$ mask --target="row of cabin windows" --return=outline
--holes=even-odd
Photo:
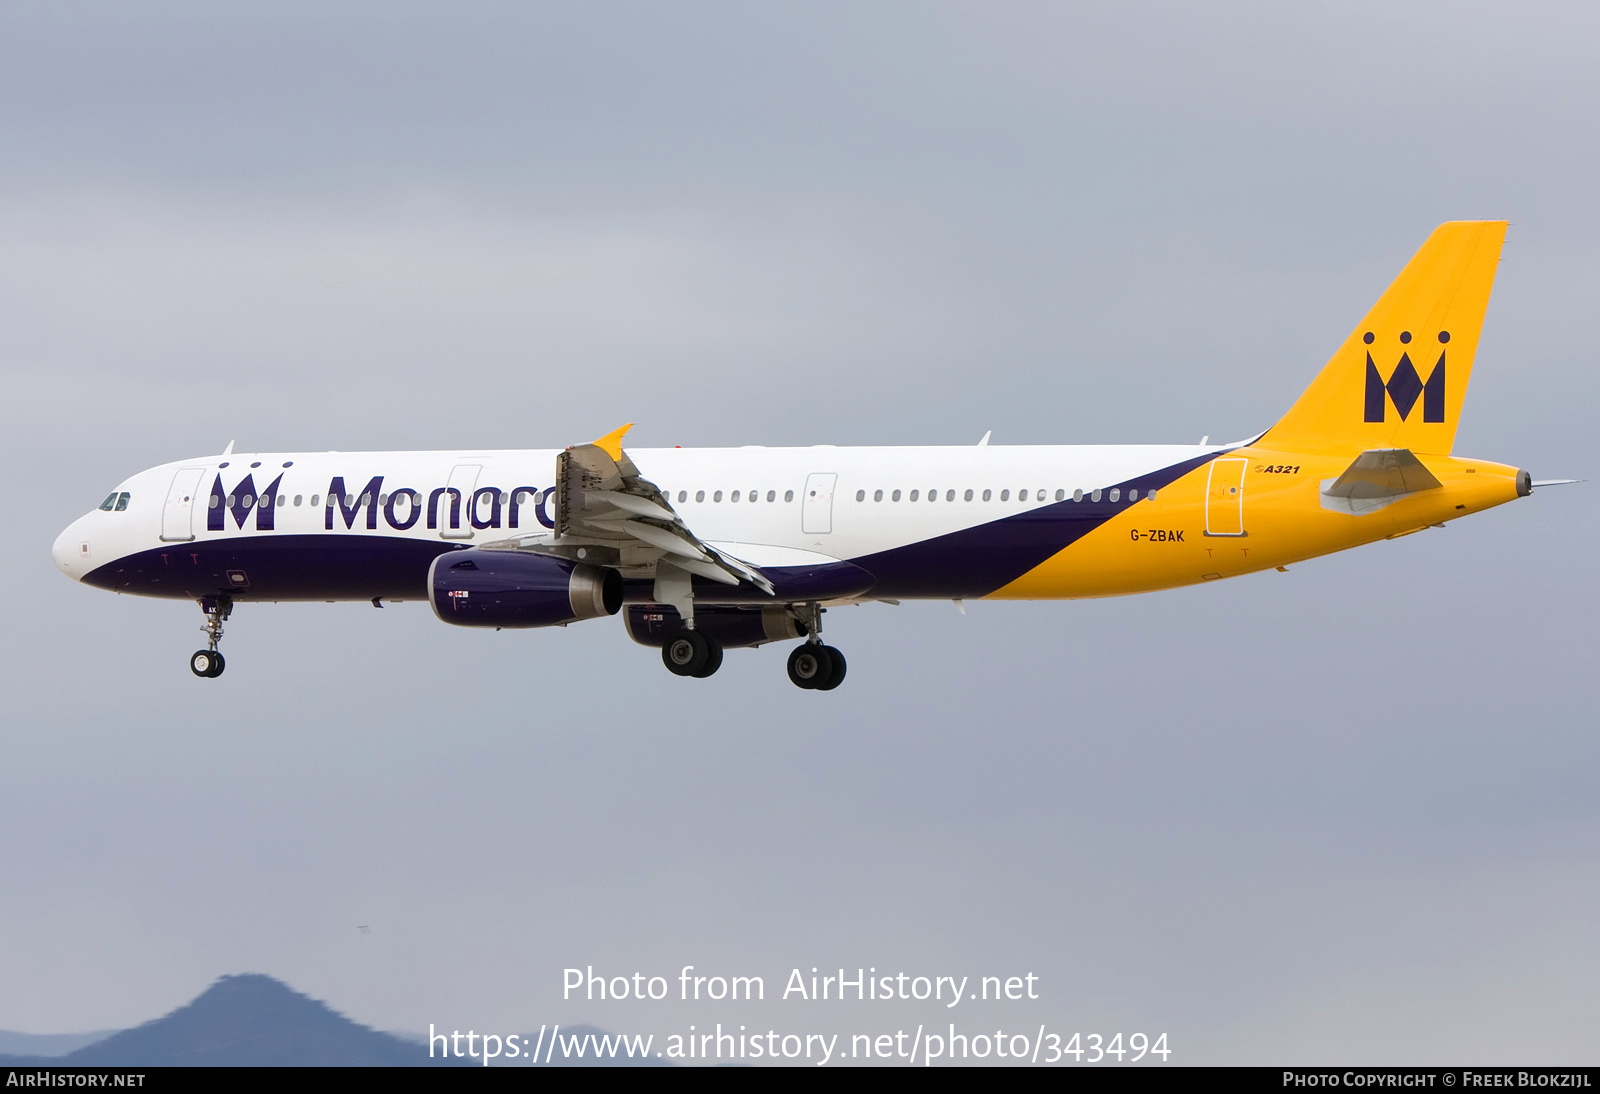
[[[1076,488],[1070,495],[1073,502],[1082,502],[1087,496],[1091,502],[1100,502],[1107,494],[1111,503],[1122,501],[1122,488],[1114,487],[1107,491],[1097,488],[1087,492]],[[1034,501],[1043,502],[1048,500],[1048,491],[1044,489],[1035,490],[1021,489],[1016,492],[1016,500],[1020,502]],[[974,489],[966,489],[962,494],[962,500],[969,502],[976,500],[992,502],[994,492],[989,489],[981,490],[981,498]],[[905,497],[910,502],[922,501],[922,491],[912,488]],[[940,500],[940,492],[937,488],[926,491],[926,501],[933,502]],[[1140,499],[1139,488],[1130,488],[1127,492],[1127,501],[1134,502]],[[946,502],[957,501],[957,490],[946,489],[943,496]],[[902,490],[894,489],[888,495],[888,501],[897,502],[902,500]],[[1054,491],[1054,500],[1058,502],[1067,500],[1068,495],[1064,488]],[[1011,490],[1002,488],[999,492],[999,502],[1011,501]],[[885,491],[877,488],[872,495],[873,502],[885,501]],[[855,497],[856,502],[866,502],[866,490],[857,490]],[[1153,489],[1144,492],[1147,500],[1154,500],[1157,492]]]
[[[1104,496],[1114,503],[1122,501],[1123,491],[1115,486],[1108,491],[1099,488],[1086,492],[1081,489],[1073,490],[1070,496],[1073,501],[1081,503],[1086,497],[1093,502],[1100,502]],[[1023,502],[1031,500],[1042,502],[1049,500],[1049,491],[1044,489],[1035,490],[1021,489],[1016,492],[1016,501]],[[907,493],[895,489],[888,492],[888,501],[899,502],[904,497],[912,503],[923,499],[923,491],[913,488]],[[994,491],[966,489],[962,494],[962,500],[969,502],[976,500],[987,502],[994,500]],[[1126,493],[1129,503],[1140,499],[1140,489],[1131,487]],[[957,501],[957,490],[947,488],[944,492],[944,501],[951,502]],[[761,501],[761,492],[752,489],[745,494],[749,502]],[[879,503],[885,500],[886,493],[882,488],[873,491],[872,500]],[[1065,488],[1054,491],[1054,501],[1065,501],[1069,496]],[[1012,493],[1009,488],[998,491],[999,501],[1010,502]],[[940,490],[931,489],[926,492],[926,501],[939,501]],[[707,499],[706,491],[700,490],[694,493],[694,501],[701,504]],[[725,494],[719,490],[711,493],[711,501],[721,503]],[[768,503],[777,501],[777,491],[768,490],[764,498]],[[680,504],[688,501],[688,491],[679,490],[676,499]],[[741,491],[734,490],[727,499],[735,503],[741,501]],[[856,490],[856,502],[866,502],[866,490]],[[794,490],[784,491],[783,502],[793,502]],[[1154,500],[1157,492],[1153,488],[1144,494],[1147,500]]]
[[[224,500],[213,494],[210,499],[210,508],[242,506],[248,508],[258,504],[267,508],[271,503],[267,496],[257,498],[246,494],[242,499],[230,494]],[[360,507],[371,503],[371,494],[338,496],[330,493],[325,504],[330,508],[337,504]],[[304,495],[294,495],[291,503],[288,495],[279,495],[275,504],[280,508],[291,504],[297,507],[304,505]],[[532,501],[535,495],[530,492],[518,491],[518,504],[524,504]],[[381,507],[388,506],[390,494],[379,494],[377,504]],[[322,495],[315,494],[310,497],[310,506],[315,507],[321,503]],[[498,499],[501,504],[506,504],[509,496],[502,491]],[[411,494],[401,494],[410,499]]]
[[[1111,503],[1120,503],[1123,491],[1113,486],[1108,492],[1098,488],[1088,492],[1075,488],[1070,500],[1100,502],[1107,494]],[[331,495],[327,497],[326,505],[370,505],[371,495]],[[110,494],[98,508],[108,511],[126,510],[130,495],[123,492]],[[1016,501],[1048,501],[1048,491],[1021,489],[1016,492]],[[965,489],[961,500],[991,502],[994,491]],[[759,490],[744,492],[735,489],[728,497],[729,502],[738,503],[743,492],[750,503],[759,502],[762,496]],[[213,494],[210,499],[211,509],[223,505],[231,509],[242,502],[231,494],[223,499]],[[265,495],[258,499],[246,494],[242,500],[243,507],[268,506],[272,503]],[[912,489],[903,497],[912,503],[922,500],[924,495],[920,489]],[[518,490],[517,503],[525,504],[534,500],[536,494]],[[902,489],[888,491],[888,501],[899,502],[903,496]],[[929,489],[924,497],[931,503],[940,499],[939,489]],[[1128,502],[1138,501],[1141,495],[1138,487],[1127,490]],[[877,488],[871,497],[874,502],[884,502],[887,492]],[[943,492],[945,502],[957,501],[957,490],[948,489]],[[1001,489],[998,500],[1005,503],[1011,500],[1011,489]],[[1054,491],[1054,501],[1065,501],[1068,496],[1064,488]],[[705,490],[697,490],[694,495],[695,502],[703,503],[708,495]],[[723,501],[724,491],[718,490],[711,493],[711,501],[718,503]],[[280,507],[291,504],[288,495],[279,495],[275,503]],[[777,491],[767,490],[764,499],[770,503],[777,502]],[[794,502],[794,490],[785,490],[782,500],[786,503]],[[865,490],[856,490],[855,501],[865,503],[867,495]],[[387,506],[391,495],[381,494],[378,498],[378,506]],[[688,491],[679,490],[676,501],[683,503],[688,500]],[[303,505],[304,495],[293,495],[292,504],[297,507]],[[309,500],[312,507],[319,506],[322,496],[314,494]],[[1152,489],[1145,492],[1146,500],[1156,500],[1156,491]],[[497,500],[502,504],[508,503],[509,496],[502,492]]]
[[[762,500],[762,493],[758,490],[743,492],[749,503],[755,503]],[[765,496],[765,502],[774,503],[778,500],[777,490],[767,490]],[[694,502],[703,503],[707,498],[707,491],[699,490],[694,493]],[[724,501],[724,492],[720,490],[711,492],[711,500],[716,503]],[[795,495],[793,490],[785,490],[782,496],[783,503],[792,503]],[[729,502],[736,503],[741,500],[741,490],[734,490],[728,497]],[[676,499],[680,504],[688,501],[688,491],[678,490]]]

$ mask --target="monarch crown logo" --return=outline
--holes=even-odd
[[[1366,357],[1365,409],[1364,422],[1381,423],[1386,420],[1387,405],[1391,400],[1402,421],[1406,421],[1420,397],[1422,404],[1422,420],[1426,423],[1443,423],[1445,419],[1446,369],[1446,352],[1443,348],[1426,381],[1422,379],[1408,352],[1403,352],[1386,382],[1381,376],[1369,348]],[[1448,331],[1441,331],[1438,336],[1439,343],[1448,343],[1450,336]],[[1369,346],[1375,341],[1374,333],[1367,332],[1362,339]],[[1403,332],[1399,340],[1404,344],[1411,342],[1410,332]]]

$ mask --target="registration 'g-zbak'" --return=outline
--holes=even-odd
[[[198,601],[205,614],[208,646],[190,659],[198,677],[222,673],[221,627],[236,605],[250,601],[427,599],[440,620],[455,625],[502,628],[553,626],[622,613],[631,638],[660,649],[667,668],[680,676],[712,676],[727,649],[800,639],[787,660],[789,676],[801,688],[828,690],[842,682],[845,658],[820,640],[825,607],[873,600],[1096,597],[1164,589],[1253,572],[1420,530],[1527,495],[1539,484],[1517,468],[1451,454],[1505,230],[1505,222],[1456,222],[1438,227],[1283,419],[1254,439],[1228,445],[674,449],[623,450],[624,427],[592,443],[559,450],[357,453],[232,453],[168,464],[134,475],[62,533],[52,550],[57,567],[76,580],[116,592]]]

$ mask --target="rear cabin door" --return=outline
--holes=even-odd
[[[1213,461],[1210,467],[1206,507],[1206,536],[1242,536],[1246,534],[1242,517],[1243,483],[1248,460],[1241,458],[1222,458]]]
[[[474,534],[470,519],[470,507],[482,465],[458,465],[453,469],[448,482],[446,494],[439,501],[439,525],[441,537],[447,539],[471,539]]]
[[[813,473],[808,476],[802,501],[802,532],[808,534],[830,534],[833,499],[837,477],[837,473]]]
[[[184,468],[175,473],[163,510],[161,542],[179,542],[192,541],[195,537],[193,530],[194,501],[201,482],[206,473],[206,468]]]

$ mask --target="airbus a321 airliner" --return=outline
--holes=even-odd
[[[162,465],[130,477],[56,539],[53,560],[68,577],[114,592],[198,601],[209,643],[189,661],[195,676],[220,676],[222,623],[244,601],[370,600],[374,605],[424,597],[445,624],[499,628],[547,627],[620,614],[633,640],[660,649],[667,669],[680,676],[711,677],[728,649],[801,638],[787,660],[790,679],[802,689],[832,690],[845,678],[845,658],[822,640],[823,610],[834,605],[906,599],[1059,599],[1130,594],[1234,577],[1421,530],[1528,495],[1538,483],[1514,467],[1451,454],[1506,226],[1505,222],[1450,222],[1436,229],[1283,419],[1253,439],[1225,445],[846,447],[624,450],[625,426],[590,444],[556,450],[342,453],[225,453]]]

